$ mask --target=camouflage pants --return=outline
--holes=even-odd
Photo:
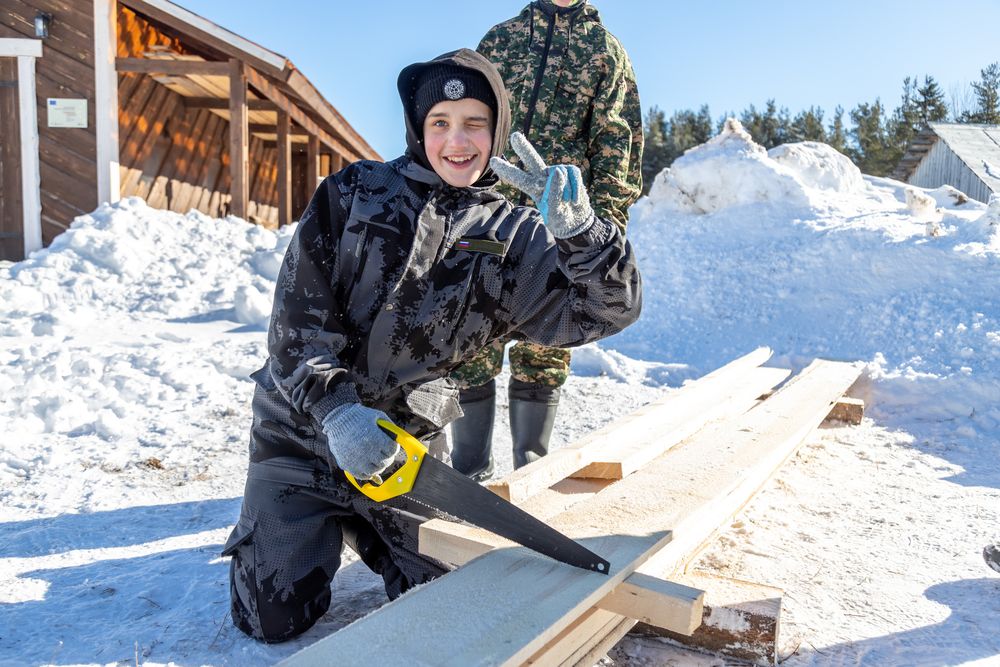
[[[433,579],[446,571],[442,564],[419,555],[417,538],[420,524],[437,515],[430,509],[401,497],[380,504],[369,499],[349,484],[341,471],[330,469],[323,461],[292,456],[275,456],[250,461],[241,515],[222,552],[232,558],[230,570],[231,614],[235,625],[246,634],[266,642],[283,642],[309,629],[331,605],[331,582],[341,563],[341,551],[345,542],[373,572],[382,576],[388,597],[393,600],[412,586]],[[287,449],[301,444],[294,430],[276,416],[286,407],[267,392],[257,392],[254,399],[255,423],[251,435],[252,451]]]
[[[522,382],[554,388],[562,386],[568,378],[570,369],[571,353],[569,349],[547,347],[532,343],[520,341],[511,346],[509,354],[512,378]],[[481,386],[497,376],[502,369],[505,340],[496,340],[489,344],[470,360],[452,372],[452,377],[461,389]]]

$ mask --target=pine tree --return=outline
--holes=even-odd
[[[687,110],[675,112],[668,122],[668,139],[667,144],[671,162],[682,155],[686,150],[706,142],[713,136],[713,126],[711,116],[707,105],[702,105],[698,112]]]
[[[912,140],[922,128],[923,124],[919,104],[919,94],[917,82],[917,78],[905,77],[903,84],[903,92],[900,106],[895,109],[891,117],[886,124],[886,133],[888,141],[881,158],[884,163],[890,165],[890,172],[902,158]]]
[[[981,71],[981,78],[979,82],[974,82],[972,86],[977,102],[977,108],[972,112],[966,112],[960,120],[969,123],[1000,124],[1000,63],[995,62]]]
[[[641,169],[643,182],[643,193],[647,194],[656,176],[673,161],[668,155],[668,126],[665,112],[654,106],[649,111],[644,122],[644,144]]]
[[[923,86],[917,89],[917,108],[921,126],[925,126],[932,122],[938,122],[946,120],[948,111],[943,92],[933,77],[925,76]]]
[[[896,163],[890,155],[891,143],[884,118],[885,112],[880,100],[876,99],[875,104],[861,103],[849,113],[855,126],[850,132],[855,145],[848,149],[848,155],[864,173],[877,176],[887,176],[894,168]]]
[[[833,121],[828,128],[826,143],[841,153],[847,153],[847,135],[843,121],[844,109],[839,105],[835,108]]]
[[[778,109],[774,99],[770,99],[767,103],[765,110],[759,113],[753,104],[741,113],[740,121],[756,142],[768,149],[787,142],[791,134],[791,119],[787,108]]]
[[[823,123],[824,111],[820,108],[811,106],[808,110],[800,112],[792,121],[790,127],[789,141],[809,141],[826,142],[827,138]]]

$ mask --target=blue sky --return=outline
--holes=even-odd
[[[838,103],[847,110],[878,97],[891,109],[898,104],[904,76],[932,74],[942,87],[950,104],[954,91],[965,91],[989,63],[1000,60],[1000,2],[993,0],[885,0],[840,0],[830,3],[773,0],[694,2],[671,0],[592,0],[609,28],[624,44],[636,70],[643,110],[655,105],[669,112],[709,104],[713,117],[754,104],[760,109],[770,97],[794,113],[813,104],[825,109],[827,120]],[[383,0],[318,2],[314,0],[173,0],[188,9],[289,58],[385,159],[397,156],[405,147],[399,100],[394,87],[401,67],[465,45],[473,49],[488,27],[517,13],[528,0]]]

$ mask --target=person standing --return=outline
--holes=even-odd
[[[498,68],[507,88],[512,114],[512,128],[523,133],[548,163],[578,166],[596,214],[625,230],[629,206],[640,197],[643,133],[640,103],[633,68],[623,45],[603,26],[598,11],[585,0],[535,0],[514,17],[491,28],[476,49]],[[520,341],[510,349],[511,379],[508,389],[514,466],[518,467],[547,454],[562,387],[569,374],[571,351]],[[493,475],[492,438],[496,399],[495,378],[502,368],[506,340],[494,341],[452,375],[460,388],[460,403],[465,415],[452,424],[452,464],[457,470],[480,480]],[[516,190],[503,191],[512,202],[541,206]],[[516,157],[508,151],[507,158],[516,163]]]

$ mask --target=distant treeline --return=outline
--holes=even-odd
[[[904,154],[911,140],[929,122],[948,122],[1000,124],[1000,63],[993,63],[981,71],[981,78],[966,90],[952,91],[950,106],[946,104],[944,92],[932,76],[924,76],[922,86],[917,77],[905,77],[900,105],[890,112],[877,98],[873,103],[861,103],[847,114],[849,122],[845,121],[845,110],[839,106],[834,110],[832,119],[826,122],[823,108],[812,107],[793,116],[785,106],[779,109],[772,98],[762,110],[751,105],[739,114],[728,113],[714,121],[706,104],[697,111],[689,110],[675,111],[671,117],[654,105],[644,119],[645,145],[642,167],[644,188],[647,192],[657,174],[690,148],[705,142],[720,131],[727,117],[737,117],[756,142],[768,149],[788,142],[815,141],[827,143],[848,156],[866,174],[884,176],[892,172]]]

